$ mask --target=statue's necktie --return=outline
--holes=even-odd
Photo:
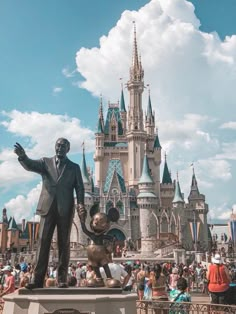
[[[62,160],[58,159],[56,163],[57,167],[58,176],[60,176],[61,173],[63,168],[64,164]]]

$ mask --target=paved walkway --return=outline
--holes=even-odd
[[[193,303],[200,303],[198,304],[206,303],[210,303],[210,299],[209,295],[196,292],[192,292],[190,293],[191,295],[191,299]]]

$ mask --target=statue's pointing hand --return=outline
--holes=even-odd
[[[25,152],[24,148],[18,143],[16,141],[16,144],[14,146],[14,151],[18,157],[24,157],[26,155]]]

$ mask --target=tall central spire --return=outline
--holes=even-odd
[[[137,81],[143,81],[144,73],[143,68],[142,70],[141,58],[139,58],[138,54],[138,50],[136,32],[136,25],[134,21],[134,37],[133,48],[132,65],[130,69],[130,80]]]

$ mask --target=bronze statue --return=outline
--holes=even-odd
[[[108,230],[110,226],[110,222],[118,221],[119,217],[119,213],[116,208],[110,208],[107,214],[98,212],[94,214],[92,218],[90,223],[90,227],[93,232],[88,230],[85,223],[86,215],[87,214],[84,208],[78,209],[78,212],[83,232],[93,241],[87,246],[88,264],[92,266],[94,270],[96,275],[96,279],[88,280],[88,286],[94,287],[101,287],[105,285],[100,272],[99,267],[103,267],[107,278],[106,283],[107,287],[117,288],[121,286],[119,281],[112,278],[112,277],[108,263],[113,261],[111,255],[113,244],[112,246],[113,237],[109,235],[105,234]],[[109,241],[108,243],[105,241]]]
[[[70,149],[70,142],[64,138],[60,138],[56,141],[55,148],[56,155],[54,157],[35,160],[28,158],[22,146],[16,142],[14,152],[18,155],[18,159],[20,163],[26,170],[36,172],[42,176],[42,189],[37,208],[36,214],[41,215],[39,230],[39,235],[37,252],[36,257],[36,265],[34,273],[34,281],[28,284],[27,288],[31,289],[43,287],[45,275],[47,270],[51,241],[56,226],[57,229],[59,257],[58,270],[58,287],[63,288],[68,287],[67,280],[68,267],[70,256],[70,236],[75,207],[73,194],[75,189],[77,201],[77,210],[84,210],[84,187],[82,179],[81,172],[79,165],[72,162],[66,156]]]

